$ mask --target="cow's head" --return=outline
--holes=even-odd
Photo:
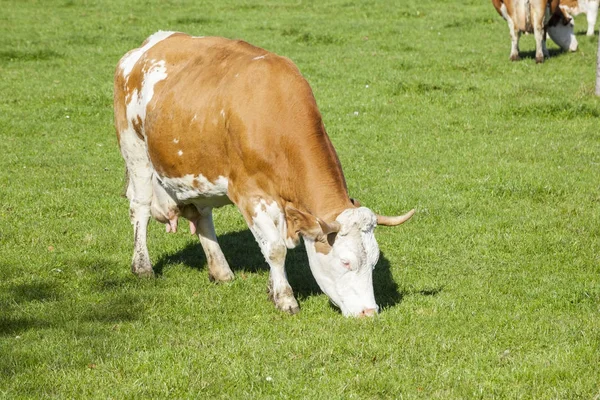
[[[578,43],[574,33],[574,23],[572,18],[565,11],[560,8],[558,8],[547,23],[547,32],[551,39],[565,51],[576,51],[578,47]]]
[[[311,271],[320,288],[341,311],[346,316],[371,316],[379,312],[374,296],[372,272],[379,257],[379,248],[374,236],[374,229],[377,224],[390,225],[397,225],[409,219],[414,214],[413,210],[401,217],[388,217],[378,216],[369,209],[364,207],[345,209],[332,223],[327,223],[307,213],[291,208],[286,209],[286,214],[293,222],[294,229],[303,235],[307,252]]]

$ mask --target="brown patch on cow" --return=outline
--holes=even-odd
[[[332,245],[329,244],[326,237],[323,237],[321,240],[315,241],[315,248],[316,252],[326,255],[330,253],[332,249]]]
[[[290,206],[286,206],[285,210],[287,226],[288,236],[291,239],[296,243],[299,239],[299,233],[315,241],[315,248],[317,252],[328,255],[331,250],[338,232],[332,232],[328,234],[324,234],[318,219],[309,213],[298,210]]]
[[[578,8],[578,0],[560,0],[560,5],[561,7],[565,6],[573,9]]]
[[[317,241],[319,237],[323,235],[321,228],[316,218],[309,213],[298,210],[293,207],[288,205],[285,209],[286,220],[288,228],[288,232],[294,232],[297,234],[301,233],[303,235],[313,240]]]
[[[138,114],[137,118],[136,118],[131,121],[132,123],[133,128],[137,136],[142,140],[144,140],[143,131],[143,122],[140,116]]]

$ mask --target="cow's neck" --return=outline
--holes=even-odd
[[[343,210],[352,207],[348,194],[346,183],[338,157],[323,127],[308,141],[295,152],[296,158],[296,165],[300,166],[300,171],[291,171],[297,174],[297,178],[302,180],[301,184],[290,189],[293,195],[290,201],[291,205],[301,210],[309,213],[328,222],[333,221]]]

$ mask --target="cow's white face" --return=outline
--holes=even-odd
[[[551,39],[565,51],[576,51],[578,47],[578,43],[574,33],[574,24],[572,18],[566,25],[560,22],[554,26],[548,26],[548,33]]]
[[[370,316],[379,311],[374,296],[372,272],[379,257],[379,248],[374,236],[374,229],[377,224],[376,216],[369,208],[361,207],[343,211],[336,219],[340,226],[339,232],[329,234],[327,245],[317,239],[304,236],[305,243],[312,273],[321,289],[342,312],[346,316]]]

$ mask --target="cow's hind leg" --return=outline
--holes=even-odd
[[[212,215],[212,208],[207,207],[198,210],[199,214],[196,218],[190,217],[186,215],[186,210],[184,210],[183,215],[190,219],[191,227],[192,231],[196,231],[203,249],[206,255],[209,273],[209,279],[212,281],[229,281],[233,279],[234,275],[217,241]]]
[[[128,176],[128,183],[126,195],[130,202],[130,218],[134,231],[134,252],[131,267],[133,273],[139,276],[153,276],[153,271],[147,247],[147,228],[150,215],[150,210],[152,195],[152,169],[149,162],[145,147],[145,143],[131,130],[127,130],[120,135],[121,152],[125,160]]]
[[[544,58],[549,56],[549,54],[546,45],[546,33],[543,24],[544,14],[544,10],[540,11],[532,10],[532,15],[534,35],[536,44],[536,55],[535,57],[536,63],[544,63]]]
[[[587,17],[588,26],[586,34],[588,36],[594,36],[595,28],[598,12],[600,1],[598,0],[591,0],[588,2]]]
[[[263,254],[270,268],[270,275],[268,287],[269,298],[273,301],[276,307],[281,310],[293,314],[299,313],[299,307],[287,278],[285,270],[285,260],[287,252],[287,247],[282,232],[282,228],[285,227],[285,219],[283,214],[276,202],[267,202],[263,200],[246,205],[239,204],[238,206],[242,211],[253,234],[260,247]]]
[[[509,32],[511,39],[511,50],[509,59],[512,61],[516,61],[520,60],[519,51],[519,44],[520,32],[517,25],[508,13],[505,6],[502,6],[501,12],[503,16],[507,22],[509,28]]]

